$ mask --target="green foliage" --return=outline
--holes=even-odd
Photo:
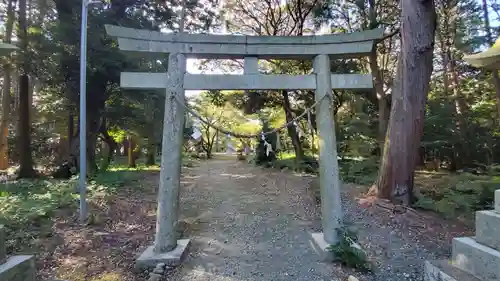
[[[308,173],[313,174],[318,174],[318,162],[316,158],[310,155],[306,155],[301,159],[300,163],[297,163],[297,159],[293,153],[289,154],[280,154],[279,159],[274,162],[274,167],[278,169],[284,169],[286,168],[295,171]]]
[[[334,245],[330,245],[327,250],[333,253],[336,261],[341,263],[342,265],[359,270],[363,272],[368,272],[372,270],[372,265],[367,261],[367,257],[365,252],[361,249],[357,243],[357,234],[353,231],[346,227],[342,227],[337,230],[337,232],[339,239],[338,243]]]
[[[348,159],[346,158],[339,161],[339,170],[341,177],[344,182],[365,185],[369,185],[374,183],[377,177],[378,170],[379,166],[379,160],[374,157],[363,159]]]
[[[57,181],[46,179],[37,179],[35,180],[21,180],[7,183],[0,185],[1,194],[0,199],[0,224],[8,225],[11,228],[15,228],[29,222],[37,223],[37,221],[50,217],[53,212],[59,208],[73,205],[75,202],[75,198],[74,194],[76,183],[74,180],[66,181]]]
[[[127,139],[127,133],[126,131],[119,128],[115,128],[110,130],[109,129],[108,133],[113,139],[115,142],[120,143]]]
[[[377,177],[379,165],[378,159],[374,157],[363,159],[357,158],[359,159],[346,158],[339,160],[339,173],[343,182],[365,185],[369,185],[374,183]],[[280,155],[280,159],[276,160],[273,165],[275,168],[282,169],[286,168],[291,170],[309,173],[312,174],[317,174],[318,170],[319,164],[316,158],[308,155],[305,155],[301,162],[297,163],[295,156],[292,154]]]
[[[192,106],[196,111],[206,122],[202,122],[193,116],[187,123],[192,124],[192,130],[197,129],[201,134],[202,141],[201,145],[209,159],[216,146],[218,141],[218,148],[226,147],[229,142],[233,148],[240,147],[247,140],[240,140],[216,131],[213,127],[217,127],[239,134],[255,134],[261,129],[256,121],[249,116],[245,115],[224,98],[216,98],[223,93],[217,94],[214,98],[214,92],[204,92],[192,100]]]
[[[12,238],[10,245],[12,246],[27,245],[26,240],[42,235],[50,235],[50,231],[51,221],[56,217],[59,212],[63,212],[69,207],[72,213],[77,208],[79,196],[77,192],[77,179],[75,178],[68,180],[58,180],[41,178],[33,180],[23,180],[9,181],[0,185],[0,224],[4,224],[8,229],[8,236]],[[146,168],[145,166],[135,169],[128,169],[118,166],[113,166],[110,171],[96,174],[89,182],[87,188],[89,202],[91,202],[97,197],[102,198],[114,194],[121,188],[125,186],[140,188],[141,185],[137,182],[140,177],[139,171]]]
[[[465,173],[458,175],[445,175],[441,174],[431,175],[434,179],[426,179],[423,175],[419,176],[421,186],[417,195],[417,201],[414,205],[415,207],[434,211],[448,218],[453,218],[462,217],[468,221],[472,221],[475,211],[487,209],[492,209],[494,202],[494,194],[495,190],[500,189],[500,176],[478,176]]]

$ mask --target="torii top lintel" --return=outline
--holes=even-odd
[[[128,28],[111,25],[106,25],[107,34],[118,39],[119,48],[123,51],[157,53],[182,53],[189,57],[209,59],[240,59],[246,57],[257,57],[263,59],[309,59],[320,54],[326,54],[334,58],[348,58],[363,57],[373,52],[376,41],[383,38],[383,29],[379,29],[343,34],[311,36],[252,36],[195,34],[179,33],[165,33],[154,31]]]

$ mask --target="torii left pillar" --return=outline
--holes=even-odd
[[[165,110],[162,143],[162,150],[161,167],[158,196],[156,232],[154,245],[147,248],[136,261],[136,268],[140,269],[154,267],[160,263],[170,266],[175,266],[179,265],[187,252],[190,243],[189,239],[178,239],[177,234],[177,229],[179,213],[179,198],[181,167],[181,154],[185,113],[185,109],[176,100],[185,101],[184,78],[186,71],[186,58],[184,54],[176,53],[169,54],[168,69],[168,73],[166,85]]]

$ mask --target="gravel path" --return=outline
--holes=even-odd
[[[390,281],[421,280],[422,260],[445,257],[448,253],[450,237],[462,234],[454,231],[453,225],[418,215],[396,215],[376,207],[363,208],[355,199],[358,191],[355,187],[347,185],[343,187],[343,203],[347,221],[352,223],[359,233],[361,243],[378,268],[374,274],[363,275],[335,264],[321,263],[310,245],[308,232],[321,231],[319,210],[308,188],[311,178],[289,173],[263,169],[233,160],[212,160],[200,163],[199,167],[185,171],[180,218],[187,223],[186,236],[192,239],[193,245],[183,265],[168,274],[167,280],[182,281],[195,281],[200,280],[223,281],[257,280],[261,281],[282,280],[346,280],[350,273],[362,280]]]

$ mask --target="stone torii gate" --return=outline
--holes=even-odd
[[[158,201],[156,234],[154,245],[147,248],[137,260],[136,267],[151,267],[158,263],[178,265],[190,243],[189,239],[177,240],[176,231],[178,217],[181,159],[181,152],[185,110],[180,103],[185,101],[184,90],[291,90],[306,89],[315,91],[319,145],[320,179],[322,219],[323,233],[313,233],[311,241],[315,249],[319,251],[324,259],[332,258],[326,251],[327,246],[338,242],[337,231],[342,222],[342,214],[334,121],[331,108],[332,98],[332,89],[367,90],[373,89],[372,74],[331,74],[331,58],[356,58],[366,56],[374,51],[375,42],[383,37],[383,30],[379,29],[348,34],[313,36],[244,36],[173,33],[167,34],[155,31],[141,30],[108,25],[106,28],[108,35],[116,37],[120,50],[138,53],[168,54],[168,73],[152,73],[122,72],[121,77],[121,87],[132,89],[151,89],[162,90],[166,92],[162,147],[162,157]],[[202,75],[186,73],[186,57],[205,59],[244,59],[244,75]],[[276,59],[313,60],[314,73],[310,75],[261,75],[258,71],[258,59]]]

